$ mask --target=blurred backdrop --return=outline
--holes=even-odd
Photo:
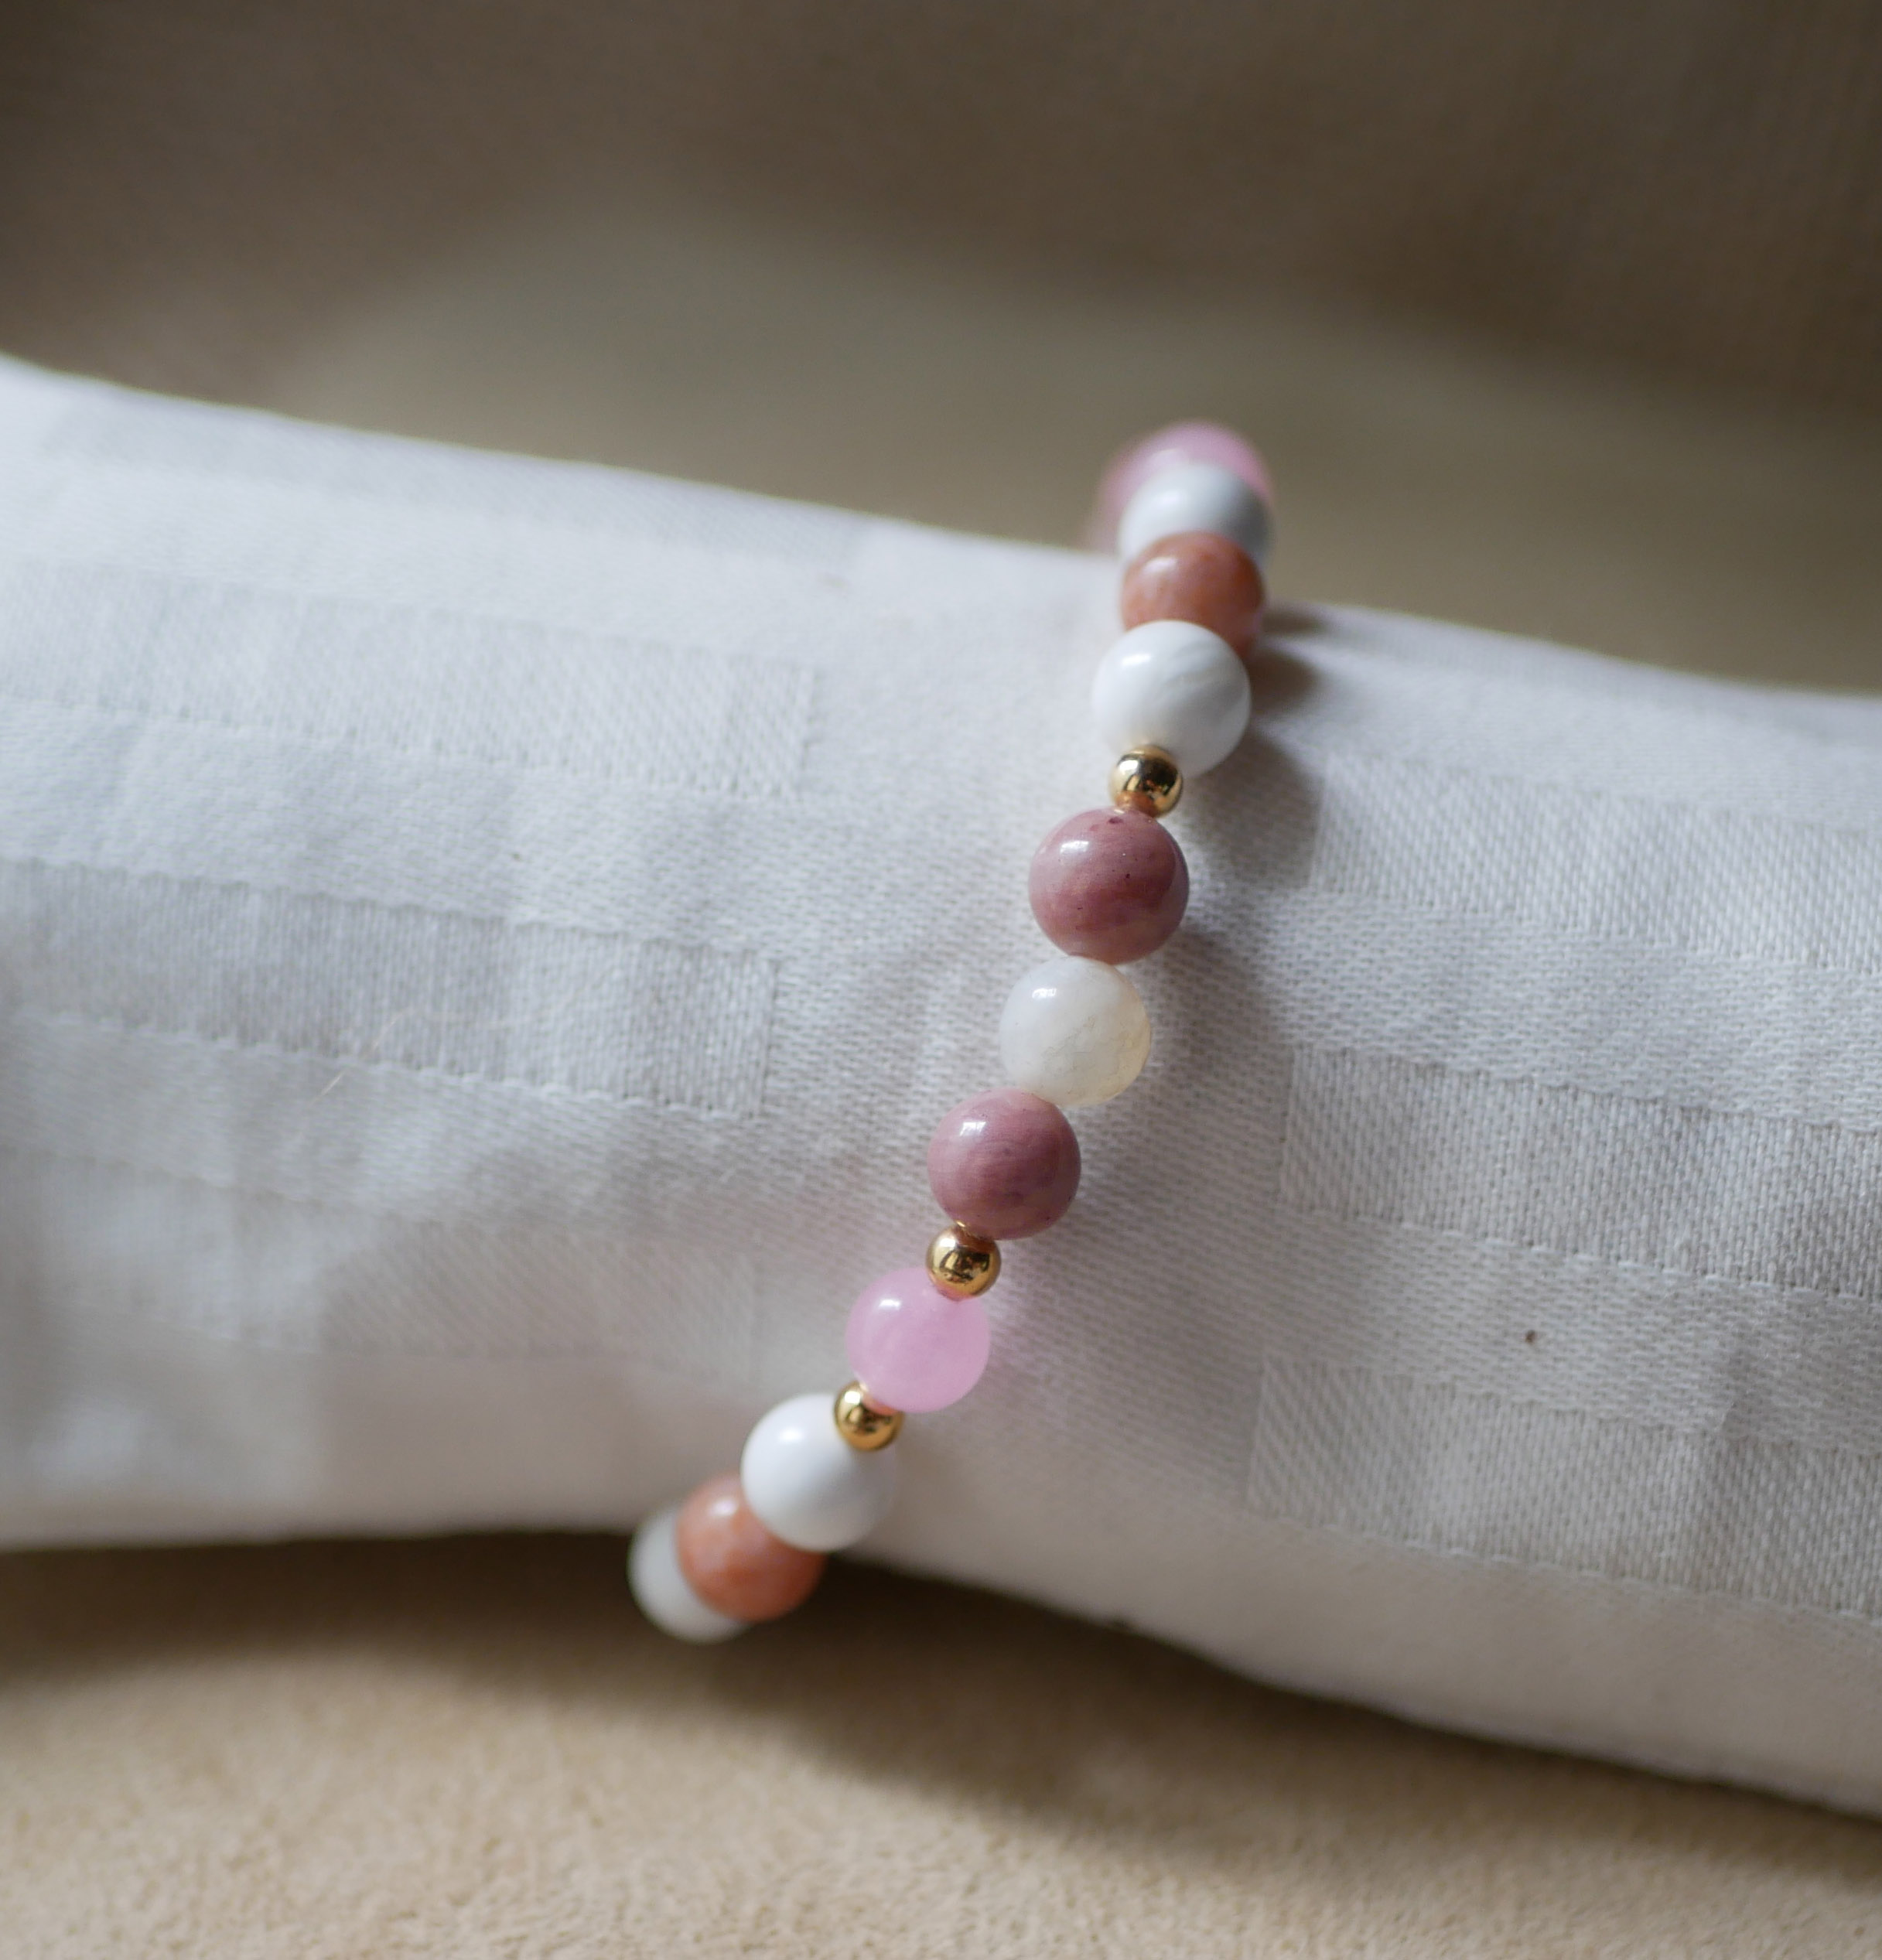
[[[1882,12],[1867,0],[1437,0],[1414,10],[1343,0],[898,0],[248,1],[18,0],[0,11],[0,347],[59,366],[356,424],[644,467],[1035,539],[1071,542],[1105,453],[1125,435],[1173,415],[1214,415],[1247,427],[1269,452],[1281,484],[1283,591],[1436,613],[1675,664],[1823,685],[1882,686]]]

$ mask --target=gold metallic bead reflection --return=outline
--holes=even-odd
[[[997,1244],[971,1232],[957,1222],[937,1234],[927,1251],[927,1271],[937,1287],[955,1296],[972,1296],[984,1292],[995,1283],[1000,1270],[1000,1255]]]
[[[1177,807],[1183,792],[1183,777],[1174,760],[1162,750],[1148,746],[1125,753],[1114,766],[1110,780],[1110,794],[1113,805],[1158,818],[1166,816]]]
[[[840,1391],[835,1402],[834,1414],[837,1430],[852,1447],[867,1453],[886,1447],[897,1439],[904,1418],[900,1412],[876,1409],[868,1402],[861,1384],[853,1381]]]

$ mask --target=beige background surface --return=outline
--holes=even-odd
[[[1873,199],[1873,14],[1860,7],[1695,19],[1723,50],[1695,70],[1676,8],[1573,34],[1549,9],[1497,40],[1494,116],[1445,92],[1484,10],[1434,11],[1415,56],[1351,19],[1320,50],[1283,9],[1235,56],[1308,101],[1282,134],[1324,172],[1354,113],[1423,75],[1432,153],[1408,174],[1404,128],[1279,221],[1235,227],[1288,152],[1211,175],[1239,97],[1184,81],[1227,14],[1191,8],[1163,39],[1087,37],[1073,89],[1028,123],[1052,9],[1023,7],[901,131],[881,57],[842,59],[853,10],[484,10],[456,52],[432,9],[401,3],[363,18],[345,9],[16,9],[0,37],[0,344],[128,378],[414,432],[622,462],[1024,536],[1070,537],[1108,446],[1170,414],[1224,414],[1270,449],[1281,483],[1284,590],[1423,610],[1682,665],[1819,685],[1882,686],[1882,436],[1859,411],[1877,370]],[[1262,1690],[1136,1639],[951,1590],[845,1569],[798,1619],[712,1652],[662,1644],[632,1616],[614,1543],[576,1538],[12,1555],[0,1564],[0,1945],[24,1955],[1861,1955],[1882,1951],[1882,1826],[1452,1738]],[[1134,76],[1164,104],[1136,176],[1104,142]],[[1626,121],[1631,74],[1634,146],[1606,174],[1585,159]],[[1748,74],[1763,77],[1763,121],[1725,115]],[[951,207],[928,179],[963,155]],[[996,195],[1030,156],[1020,210]],[[1638,195],[1672,172],[1684,201]],[[1722,130],[1757,136],[1721,165]]]
[[[953,247],[1090,279],[1303,292],[1802,402],[1882,411],[1882,16],[1870,0],[1433,0],[1410,9],[1333,0],[13,0],[0,14],[0,169],[9,186],[0,241],[0,319],[13,343],[200,392],[242,391],[306,320],[494,208],[589,194],[620,174],[709,180],[901,233],[925,251]]]
[[[1550,353],[1518,354],[1459,336],[1257,291],[1213,294],[1170,283],[1095,284],[836,223],[791,207],[623,180],[609,196],[500,213],[329,309],[251,383],[251,396],[298,414],[533,452],[603,460],[971,529],[1061,542],[1078,537],[1098,472],[1115,445],[1173,417],[1206,412],[1256,433],[1280,484],[1279,590],[1464,620],[1669,664],[1815,686],[1882,686],[1882,422],[1712,394]]]
[[[9,1954],[277,1956],[723,1955],[1421,1956],[1859,1956],[1882,1946],[1882,1844],[1876,1827],[1775,1802],[1445,1737],[1262,1690],[1150,1644],[944,1587],[841,1569],[800,1616],[719,1650],[668,1644],[624,1611],[618,1545],[576,1538],[13,1557],[0,1566],[0,1754],[5,1795],[0,1902]]]

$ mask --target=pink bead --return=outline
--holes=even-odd
[[[1023,1238],[1043,1231],[1062,1217],[1075,1196],[1081,1169],[1077,1135],[1061,1109],[1037,1095],[1007,1087],[979,1094],[955,1107],[938,1124],[928,1148],[927,1164],[933,1193],[948,1217],[984,1238],[1002,1241]]]
[[[1030,896],[1037,920],[1049,939],[1067,952],[1116,965],[1143,958],[1161,947],[1182,921],[1188,894],[1188,873],[1180,846],[1156,819],[1135,810],[1108,808],[1088,811],[1067,820],[1048,835],[1033,855],[1029,876]]]
[[[1242,478],[1272,507],[1274,500],[1271,478],[1262,456],[1240,435],[1221,425],[1198,421],[1173,424],[1128,444],[1112,459],[1101,482],[1095,526],[1101,548],[1109,549],[1125,505],[1140,486],[1160,471],[1179,463],[1207,463],[1221,466]]]
[[[869,1397],[883,1405],[911,1412],[928,1412],[948,1406],[965,1395],[979,1380],[989,1355],[989,1326],[978,1299],[944,1295],[921,1268],[910,1268],[890,1273],[865,1291],[854,1304],[847,1327],[847,1351],[852,1368]]]

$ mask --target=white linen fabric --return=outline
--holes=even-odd
[[[1011,979],[1042,955],[1023,875],[1033,840],[1102,791],[1086,682],[1110,630],[1111,574],[1098,561],[582,467],[462,452],[122,392],[5,365],[0,378],[0,1535],[12,1545],[507,1525],[623,1525],[735,1459],[750,1419],[784,1394],[840,1384],[848,1302],[932,1230],[922,1151],[941,1111],[996,1077],[993,1029]],[[1079,1114],[1084,1185],[1063,1226],[1010,1250],[988,1376],[965,1404],[910,1426],[902,1498],[873,1554],[1153,1630],[1254,1674],[1460,1727],[1882,1808],[1882,705],[1678,678],[1491,634],[1354,612],[1290,614],[1250,738],[1178,813],[1195,889],[1188,927],[1139,972],[1157,1034],[1145,1077],[1119,1103]]]

